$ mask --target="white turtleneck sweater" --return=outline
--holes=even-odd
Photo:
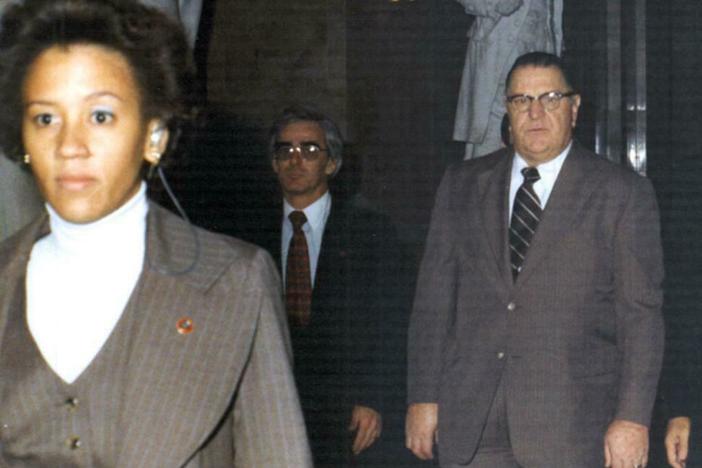
[[[37,242],[33,247],[27,269],[26,290],[26,312],[29,329],[42,355],[51,368],[67,383],[73,383],[90,364],[107,340],[119,320],[142,271],[144,259],[147,211],[146,187],[143,182],[138,193],[117,210],[97,221],[87,224],[76,224],[65,221],[47,204],[51,233]]]

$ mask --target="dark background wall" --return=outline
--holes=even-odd
[[[659,421],[665,418],[669,396],[696,387],[695,397],[687,398],[685,412],[693,417],[692,454],[688,466],[702,466],[702,448],[700,442],[700,419],[702,415],[702,399],[699,392],[702,376],[699,345],[702,334],[702,314],[700,308],[702,301],[702,249],[699,244],[702,237],[702,191],[699,186],[702,175],[702,153],[700,145],[702,126],[700,111],[702,104],[702,56],[699,46],[702,42],[702,3],[691,1],[661,2],[648,1],[648,24],[648,109],[650,175],[656,187],[662,212],[664,245],[666,258],[666,333],[668,337],[665,372],[661,387],[661,401],[658,409]],[[663,422],[659,422],[658,434],[663,431]]]
[[[447,163],[462,156],[462,144],[450,140],[458,86],[466,48],[466,33],[472,20],[457,2],[354,0],[312,0],[274,1],[220,0],[209,3],[202,25],[197,57],[206,80],[208,107],[203,126],[188,145],[185,165],[171,170],[194,218],[208,227],[232,233],[237,231],[237,218],[254,217],[261,198],[276,196],[273,178],[265,160],[264,143],[270,121],[287,105],[298,102],[314,104],[338,122],[347,139],[344,168],[334,183],[337,190],[361,203],[391,216],[416,256],[423,240],[436,186]]]

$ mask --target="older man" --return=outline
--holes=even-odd
[[[538,52],[519,57],[507,77],[506,100],[514,146],[448,169],[439,189],[419,277],[409,335],[409,405],[407,419],[407,445],[419,458],[430,458],[436,437],[442,467],[549,467],[588,468],[605,465],[617,468],[646,466],[648,449],[648,428],[662,358],[663,326],[661,315],[662,260],[657,207],[649,181],[584,149],[571,141],[580,103],[557,56]]]

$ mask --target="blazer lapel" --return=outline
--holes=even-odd
[[[513,281],[510,268],[508,246],[508,235],[509,187],[513,153],[505,151],[505,154],[492,169],[481,175],[478,180],[478,186],[482,221],[481,225],[484,231],[482,238],[486,239],[492,252],[501,277],[505,283],[511,287]]]
[[[588,202],[597,184],[593,181],[596,177],[596,168],[589,161],[589,156],[583,154],[574,142],[571,150],[559,174],[524,262],[522,270],[518,277],[517,283],[523,283],[553,249],[553,245],[566,235],[574,226]]]
[[[237,296],[239,284],[233,281],[231,294],[212,297],[207,293],[218,278],[236,261],[225,244],[206,239],[195,239],[195,230],[158,206],[151,205],[149,217],[145,266],[131,302],[138,316],[130,356],[123,417],[126,422],[138,420],[140,424],[129,424],[122,443],[124,449],[119,458],[119,466],[141,466],[145,460],[158,458],[163,466],[182,466],[199,448],[220,422],[232,400],[236,384],[244,369],[255,327],[255,319],[244,315],[254,312],[239,309],[229,296]],[[227,314],[212,313],[227,309]],[[240,284],[246,283],[243,273]]]
[[[48,217],[45,213],[23,230],[24,234],[16,236],[2,244],[0,251],[0,275],[3,279],[0,283],[0,341],[4,338],[7,321],[11,308],[25,303],[25,282],[27,266],[32,248],[37,239],[49,233]],[[0,375],[0,386],[10,383]]]

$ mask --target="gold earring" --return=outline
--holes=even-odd
[[[24,155],[23,160],[24,164],[29,165],[31,161],[31,157],[28,153]]]

